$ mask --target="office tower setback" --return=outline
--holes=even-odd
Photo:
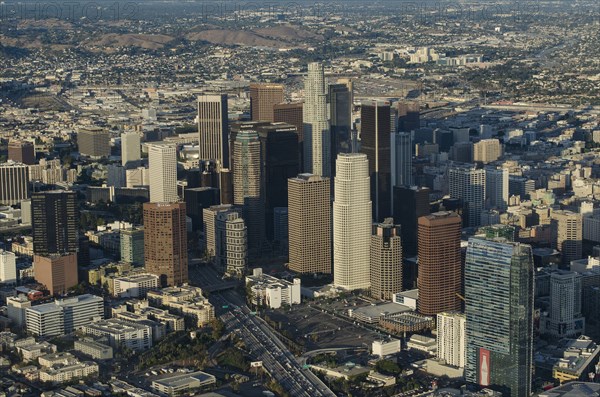
[[[289,214],[288,207],[275,207],[274,210],[274,222],[273,241],[284,245],[286,249],[288,244],[289,238]]]
[[[582,224],[583,222],[581,214],[572,212],[567,210],[557,210],[552,212],[551,216],[553,225],[556,231],[556,247],[561,252],[564,266],[568,266],[572,260],[582,259],[582,242],[583,237]]]
[[[328,86],[329,116],[330,121],[331,139],[331,172],[335,173],[335,161],[339,153],[348,153],[352,152],[352,121],[353,99],[353,85],[351,81],[342,82],[338,80],[338,84],[332,84]],[[336,176],[333,173],[332,177]]]
[[[304,142],[304,171],[310,173],[322,176],[329,177],[331,172],[331,140],[327,108],[327,93],[325,87],[325,82],[323,65],[319,63],[310,63],[308,66],[308,73],[304,83],[305,102],[303,108]]]
[[[70,288],[74,287],[78,284],[77,253],[70,253],[68,254],[51,254],[47,256],[42,256],[38,255],[34,256],[34,277],[37,282],[45,286],[52,295],[65,294]]]
[[[16,256],[13,252],[7,251],[0,249],[0,282],[7,284],[16,284],[17,282],[16,260]]]
[[[282,84],[266,83],[250,83],[250,112],[251,120],[256,121],[265,121],[274,122],[274,105],[282,103],[284,100],[284,88]]]
[[[289,269],[298,273],[331,273],[331,215],[330,192],[330,180],[313,174],[302,174],[288,180],[288,217],[289,239]]]
[[[450,197],[462,200],[463,213],[465,218],[464,223],[464,227],[475,227],[480,225],[481,216],[484,206],[486,194],[485,189],[486,187],[485,170],[467,166],[455,166],[448,169],[449,187]]]
[[[288,188],[287,190],[288,179],[296,176],[299,172],[299,166],[298,159],[294,154],[297,149],[298,141],[296,127],[292,125],[283,123],[274,123],[269,125],[259,126],[257,129],[261,146],[262,166],[261,173],[262,191],[264,196],[265,210],[265,217],[266,235],[269,240],[273,240],[273,224],[274,214],[273,212],[276,207],[286,207],[288,203]]]
[[[501,145],[498,139],[485,139],[480,141],[473,144],[473,162],[480,162],[486,164],[498,160],[502,155],[503,150]]]
[[[141,140],[140,135],[134,132],[128,132],[121,134],[121,162],[123,166],[127,169],[135,168],[139,166],[141,161],[141,156],[140,152],[141,144]]]
[[[28,165],[23,164],[10,161],[6,163],[0,164],[0,205],[16,205],[21,201],[28,198],[29,191],[28,186]]]
[[[465,276],[465,304],[467,344],[467,360],[465,370],[465,377],[468,382],[501,391],[503,396],[516,397],[529,397],[531,392],[533,361],[533,299],[534,295],[532,250],[530,246],[501,239],[490,240],[482,237],[471,237],[469,241],[466,255]]]
[[[130,263],[134,265],[144,265],[144,232],[143,228],[134,228],[130,229],[120,229],[120,246],[121,262]]]
[[[430,189],[425,187],[407,186],[393,186],[393,193],[394,194],[393,203],[394,223],[400,225],[402,241],[403,253],[405,257],[415,256],[417,253],[417,238],[418,220],[419,218],[430,214],[430,203],[429,199]]]
[[[398,126],[398,131],[403,132],[409,132],[417,130],[420,128],[420,107],[419,103],[413,102],[400,102],[397,104]]]
[[[437,326],[437,357],[442,360],[448,365],[460,368],[464,368],[466,363],[466,328],[465,330],[466,320],[465,315],[460,313],[438,313],[436,322]]]
[[[391,176],[391,152],[390,145],[391,141],[390,108],[390,103],[386,101],[368,101],[361,104],[361,153],[366,154],[368,159],[371,191],[371,198],[373,202],[372,216],[375,222],[381,221],[383,219],[392,215],[391,208],[392,193],[391,192],[392,185]]]
[[[219,211],[216,215],[216,222],[215,245],[216,248],[215,263],[218,269],[223,272],[240,277],[244,275],[247,269],[248,253],[247,246],[248,232],[244,220],[240,216],[239,212],[235,210],[227,210],[225,211]]]
[[[208,258],[215,258],[217,251],[216,247],[217,219],[217,215],[222,212],[231,211],[235,211],[241,216],[241,209],[230,204],[222,204],[203,209],[203,222],[204,248]]]
[[[104,157],[109,157],[111,152],[110,145],[110,133],[100,128],[90,127],[92,128],[83,128],[77,132],[77,143],[80,155],[98,159]]]
[[[187,233],[186,226],[186,208],[185,203],[144,203],[143,208],[144,232],[144,250],[145,266],[147,271],[160,277],[162,286],[170,286],[179,285],[188,281]]]
[[[217,165],[217,170],[229,167],[229,155],[228,136],[229,132],[228,123],[228,107],[226,94],[218,95],[202,95],[198,97],[198,125],[200,150],[199,155],[199,160],[209,160],[214,161]]]
[[[508,208],[509,188],[509,172],[507,168],[497,168],[489,167],[485,169],[486,197],[487,207],[497,209],[500,211],[504,211]]]
[[[585,334],[585,319],[582,314],[582,275],[576,272],[559,270],[550,274],[550,309],[548,315],[541,317],[540,326],[540,332],[557,338],[576,337]]]
[[[461,219],[459,215],[453,212],[438,212],[418,218],[418,282],[419,296],[417,309],[422,314],[432,316],[442,312],[449,312],[460,311],[462,306],[460,301],[462,275],[461,262]]]
[[[298,140],[298,147],[297,151],[298,155],[298,162],[300,170],[303,170],[304,164],[303,154],[304,150],[304,138],[303,115],[303,102],[297,102],[295,103],[283,103],[274,106],[274,122],[283,122],[287,124],[293,125],[297,128]]]
[[[412,186],[413,182],[412,157],[412,138],[410,132],[400,132],[391,134],[391,160],[392,186]]]
[[[212,206],[220,204],[220,190],[212,187],[200,187],[198,188],[185,189],[185,199],[187,216],[191,218],[193,231],[203,231],[203,210]]]
[[[76,192],[72,191],[48,191],[32,193],[32,221],[33,249],[35,254],[43,256],[47,256],[53,254],[74,253],[78,251],[78,246],[79,238],[78,234],[79,224],[79,217]]]
[[[177,192],[177,162],[176,145],[167,143],[153,143],[148,145],[149,159],[149,173],[150,201],[154,203],[173,203],[179,200]]]
[[[373,233],[371,237],[370,252],[370,273],[371,295],[375,299],[392,301],[394,295],[402,290],[402,247],[399,227],[395,225],[392,218],[387,218],[381,223],[373,225]]]
[[[369,162],[365,154],[352,153],[348,154],[339,154],[336,165],[335,190],[335,199],[333,205],[333,247],[334,269],[334,285],[348,290],[365,289],[370,288],[370,260],[369,255],[372,223],[371,221],[372,203],[370,199],[369,168]]]
[[[234,164],[233,175],[234,181],[233,185],[234,189],[234,204],[243,206],[243,217],[248,229],[248,244],[250,249],[259,249],[264,240],[265,234],[265,209],[262,178],[262,163],[261,144],[257,131],[245,130],[236,134],[234,145]]]
[[[35,151],[34,144],[28,141],[24,141],[10,140],[8,144],[8,159],[18,163],[22,163],[27,165],[31,165],[35,164]]]
[[[232,169],[222,168],[218,174],[219,185],[220,195],[220,200],[221,204],[234,204],[233,176]]]

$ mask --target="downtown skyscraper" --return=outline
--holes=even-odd
[[[305,102],[303,106],[304,150],[304,172],[311,173],[321,176],[328,177],[331,175],[331,140],[327,106],[327,92],[325,86],[325,82],[323,65],[319,63],[310,63],[308,66],[308,74],[305,80],[304,85]]]
[[[177,163],[176,144],[160,143],[153,143],[148,145],[149,159],[150,198],[150,202],[161,203],[169,203],[178,201],[177,186]]]
[[[463,209],[464,223],[464,227],[475,227],[481,225],[481,214],[484,208],[486,193],[486,173],[484,169],[479,169],[472,166],[461,166],[450,167],[448,171],[449,187],[450,196],[461,200]]]
[[[391,157],[391,152],[390,148],[391,140],[391,122],[390,103],[386,101],[368,101],[361,104],[361,152],[367,155],[369,165],[369,169],[371,192],[371,198],[373,201],[373,219],[376,223],[392,215],[392,203]]]
[[[33,246],[34,254],[43,256],[47,256],[53,254],[76,253],[79,246],[79,237],[78,233],[79,225],[79,213],[77,203],[77,193],[73,191],[49,191],[33,193],[31,201],[32,212]]]
[[[185,203],[144,203],[143,208],[144,236],[144,256],[145,266],[147,271],[160,277],[161,286],[170,286],[179,285],[188,281],[187,231],[186,224],[186,208]]]
[[[198,120],[199,142],[200,147],[199,154],[200,161],[209,161],[214,162],[217,166],[217,170],[229,167],[228,122],[228,111],[227,94],[220,94],[218,95],[202,95],[198,97]]]
[[[264,83],[252,83],[250,86],[250,115],[252,121],[263,121],[274,122],[274,105],[281,104],[284,100],[284,88],[282,84]]]
[[[373,225],[373,233],[371,237],[371,247],[370,252],[371,260],[370,264],[371,284],[371,296],[376,299],[393,301],[393,295],[402,291],[402,247],[400,233],[400,226],[394,225],[393,218],[386,218],[383,222]]]
[[[328,100],[331,135],[331,147],[332,153],[331,157],[332,167],[331,165],[332,176],[335,176],[335,161],[338,153],[349,153],[353,151],[352,120],[353,96],[353,83],[349,80],[340,80],[335,84],[328,85]]]
[[[468,243],[465,268],[465,297],[467,359],[465,370],[465,377],[468,382],[501,391],[506,397],[528,397],[531,393],[532,378],[534,273],[531,246],[513,242],[501,238],[489,239],[482,237],[471,237]]]
[[[349,154],[339,154],[336,165],[335,190],[335,199],[333,205],[333,247],[334,269],[334,285],[348,290],[365,289],[370,288],[370,245],[372,224],[371,219],[371,210],[369,166],[366,154],[351,153]]]

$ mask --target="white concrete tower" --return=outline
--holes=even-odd
[[[176,146],[173,144],[159,143],[148,144],[149,160],[150,202],[157,203],[172,203],[178,201],[177,188],[177,167]]]
[[[336,166],[335,189],[335,199],[333,205],[333,245],[334,267],[334,285],[350,290],[370,288],[370,245],[372,224],[371,219],[372,204],[370,196],[370,179],[368,171],[368,160],[366,154],[352,153],[343,153],[338,155]]]

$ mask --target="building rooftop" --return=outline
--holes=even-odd
[[[104,320],[86,325],[85,328],[95,329],[101,331],[111,333],[115,333],[132,332],[137,330],[141,330],[149,328],[149,326],[138,323],[130,322],[120,319],[113,318]]]
[[[588,382],[570,382],[560,386],[543,392],[539,394],[539,397],[596,397],[600,396],[600,384],[596,383]]]
[[[160,385],[164,387],[173,388],[177,388],[182,387],[186,385],[195,380],[196,380],[202,383],[216,379],[214,376],[201,371],[197,371],[197,372],[173,375],[158,379],[157,379],[152,382]]]

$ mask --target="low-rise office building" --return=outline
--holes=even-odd
[[[148,273],[141,273],[139,274],[134,274],[115,278],[113,281],[114,285],[114,291],[113,295],[124,298],[130,297],[131,298],[140,298],[145,297],[148,291],[154,289],[158,288],[159,282],[159,277],[156,275]]]
[[[74,343],[74,350],[98,360],[109,360],[113,358],[113,349],[112,347],[95,341],[91,339],[84,339],[82,340],[76,340]]]
[[[99,368],[96,363],[87,361],[89,362],[79,362],[72,364],[54,368],[45,368],[39,371],[39,380],[43,382],[47,382],[62,383],[70,381],[74,379],[84,378],[99,373]]]
[[[151,387],[161,393],[171,396],[179,395],[187,391],[204,387],[215,384],[217,379],[214,376],[200,371],[183,374],[176,374],[164,377],[153,381]]]
[[[553,366],[553,378],[560,382],[561,384],[566,382],[587,379],[588,373],[594,372],[594,366],[598,363],[600,352],[600,347],[587,336],[580,336],[579,338],[566,340],[564,348],[563,357]]]
[[[119,319],[108,319],[84,326],[83,329],[86,334],[100,337],[103,336],[107,337],[110,345],[114,348],[122,346],[135,350],[144,350],[152,347],[153,340],[152,333],[152,329],[149,325],[129,322]]]
[[[246,276],[246,285],[250,285],[252,292],[252,302],[256,305],[264,305],[274,309],[280,308],[283,305],[301,304],[301,283],[300,279],[295,279],[291,282],[274,277],[263,273],[261,268],[255,268],[251,276]]]

